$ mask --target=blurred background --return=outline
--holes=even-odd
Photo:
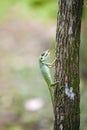
[[[0,130],[52,130],[53,126],[53,116],[52,114],[53,112],[49,92],[46,84],[44,81],[42,76],[40,72],[38,61],[39,56],[42,51],[50,48],[51,52],[50,60],[52,61],[54,58],[55,41],[56,29],[56,21],[58,5],[57,0],[1,0],[0,3]],[[85,0],[82,19],[81,39],[80,58],[80,72],[81,80],[80,84],[81,92],[81,130],[87,130],[87,73],[87,0]],[[54,70],[52,70],[53,75]]]

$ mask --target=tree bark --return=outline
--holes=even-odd
[[[55,67],[55,81],[60,81],[60,86],[55,86],[54,91],[54,130],[79,130],[80,124],[80,92],[79,85],[80,81],[79,72],[79,59],[80,41],[81,23],[82,10],[83,4],[83,0],[59,0],[59,9],[57,21],[56,41],[56,53],[57,61]],[[73,98],[69,97],[66,93],[66,89],[67,87],[70,91],[70,88],[73,88],[72,92],[75,94]]]

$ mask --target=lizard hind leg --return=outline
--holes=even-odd
[[[59,81],[57,81],[53,83],[52,82],[51,87],[57,85],[59,85]]]

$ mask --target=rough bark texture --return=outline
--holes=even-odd
[[[58,60],[57,59],[55,70],[56,70],[55,75],[55,79],[56,81],[59,80],[61,85],[60,87],[55,86],[54,93],[54,116],[54,130],[79,130],[80,124],[80,94],[79,85],[80,81],[79,76],[79,58],[80,40],[81,21],[82,12],[83,0],[59,0],[59,10],[58,15],[57,24],[56,43],[57,41],[56,48],[56,56]],[[65,93],[65,88],[67,87],[70,89],[71,86],[73,89],[74,95],[75,93],[74,99],[70,99]]]

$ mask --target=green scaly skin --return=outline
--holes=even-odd
[[[54,106],[54,98],[52,86],[57,85],[55,84],[59,84],[59,82],[57,82],[53,83],[52,80],[49,68],[52,67],[53,67],[53,65],[55,61],[51,64],[47,63],[46,63],[45,59],[46,60],[49,54],[49,50],[45,51],[40,55],[39,63],[40,65],[41,72],[48,86],[48,87],[50,94],[53,106]]]

